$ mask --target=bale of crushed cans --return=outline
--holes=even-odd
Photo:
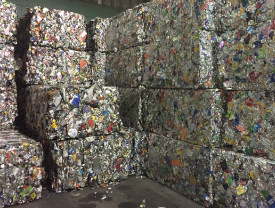
[[[174,47],[170,46],[168,42],[163,42],[159,43],[158,42],[150,44],[144,46],[144,54],[142,76],[141,83],[145,86],[149,88],[181,88],[183,87],[190,88],[196,84],[195,81],[199,75],[195,73],[198,70],[191,71],[192,66],[191,59],[190,42],[185,44],[185,46],[179,44]]]
[[[138,87],[141,82],[141,76],[143,69],[143,47],[134,47],[129,49],[111,53],[98,52],[92,53],[92,74],[93,72],[92,78],[93,84],[99,84],[108,86],[127,87]]]
[[[82,15],[76,13],[53,9],[51,10],[45,7],[37,6],[28,10],[28,14],[25,15],[20,21],[21,26],[19,26],[21,29],[17,31],[19,32],[19,38],[18,42],[26,42],[20,47],[25,47],[29,44],[33,46],[48,46],[52,48],[58,48],[78,50],[82,50],[86,48],[86,42],[85,40],[87,35],[85,21],[85,17]]]
[[[225,100],[223,93],[219,90],[188,90],[156,89],[154,90],[147,90],[143,93],[142,102],[143,107],[142,110],[142,128],[146,131],[152,132],[161,135],[180,140],[180,139],[193,144],[197,144],[203,146],[219,146],[221,133],[222,122],[221,120],[224,113],[223,107]]]
[[[274,111],[274,91],[230,91],[226,93],[227,97],[227,106],[225,118],[223,125],[224,130],[224,135],[222,141],[222,146],[225,148],[230,148],[237,152],[241,152],[252,155],[264,157],[275,160],[274,149],[273,135],[274,117],[273,115]]]
[[[117,89],[114,87],[106,87],[94,86],[90,87],[80,86],[66,86],[54,87],[48,86],[35,85],[27,87],[26,100],[29,104],[26,107],[26,128],[33,132],[36,136],[40,135],[41,139],[54,139],[69,138],[84,137],[88,135],[103,134],[107,134],[119,127],[120,123],[118,112],[118,107],[116,103],[119,97]]]
[[[50,166],[49,172],[50,170],[50,177],[52,185],[52,190],[58,193],[67,189],[80,188],[85,186],[85,180],[84,182],[85,176],[82,174],[85,174],[83,170],[83,139],[74,139],[76,140],[52,141],[50,145],[51,149],[51,155],[47,156],[52,158],[52,162],[48,159],[51,163],[46,165]]]
[[[93,72],[92,78],[93,84],[99,84],[107,86],[128,87],[138,87],[140,83],[141,79],[143,56],[143,47],[136,47],[125,50],[122,50],[117,52],[111,53],[105,53],[97,52],[93,55],[92,68],[92,74]]]
[[[156,41],[144,46],[144,59],[141,83],[148,88],[183,88],[187,89],[202,88],[215,88],[215,78],[216,74],[213,68],[213,52],[212,45],[215,41],[215,35],[213,32],[209,32],[202,30],[192,31],[189,26],[190,22],[186,22],[185,25],[184,33],[174,42],[168,40]]]
[[[85,139],[84,163],[86,164],[91,162],[89,172],[92,176],[91,179],[97,177],[97,179],[100,184],[105,183],[112,182],[120,180],[126,180],[127,176],[133,174],[133,165],[132,160],[133,142],[134,134],[130,131],[121,131],[116,133],[104,136],[100,136],[96,138],[89,138]],[[90,179],[89,183],[93,182]],[[92,164],[93,169],[90,168]],[[92,161],[88,161],[92,158]]]
[[[211,179],[213,191],[213,198],[215,207],[256,207],[263,208],[267,207],[271,208],[275,207],[274,195],[275,197],[274,186],[275,181],[274,176],[275,165],[274,161],[269,160],[262,158],[252,157],[247,155],[219,149],[213,149],[211,152],[211,162],[213,179]]]
[[[215,62],[215,56],[213,46],[216,41],[216,36],[214,32],[210,31],[206,31],[202,29],[201,29],[193,33],[192,48],[192,56],[191,54],[192,65],[190,75],[195,78],[193,78],[194,88],[198,87],[199,88],[208,88],[212,89],[215,88],[219,88],[219,83],[217,80],[217,73],[214,67]]]
[[[195,145],[178,140],[171,139],[155,134],[149,134],[148,143],[148,148],[147,161],[145,162],[147,175],[152,179],[164,185],[189,197],[193,200],[206,206],[211,205],[211,194],[212,190],[210,181],[211,177],[210,156],[210,148],[205,148],[201,146]]]
[[[17,33],[16,26],[17,14],[16,5],[12,3],[8,2],[5,1],[7,0],[1,0],[0,3],[0,16],[1,20],[0,33],[0,42],[3,43],[16,44],[17,42],[17,40],[15,36]]]
[[[43,84],[36,86],[29,86],[20,91],[20,102],[26,127],[32,137],[49,144],[46,162],[53,190],[58,193],[72,189],[80,189],[85,186],[95,186],[126,179],[128,175],[145,173],[151,178],[177,191],[206,206],[225,207],[275,207],[274,198],[274,163],[262,157],[274,159],[273,137],[273,91],[256,91],[260,90],[273,90],[274,75],[272,51],[275,21],[274,4],[273,0],[261,1],[188,1],[174,0],[154,1],[136,7],[110,19],[97,18],[88,23],[86,32],[83,16],[67,12],[35,7],[21,20],[20,28],[28,28],[19,34],[21,52],[28,57],[21,79],[26,84]],[[34,184],[20,192],[20,203],[30,200],[37,196],[32,193]],[[10,81],[5,83],[13,83],[13,68],[11,63],[1,76]],[[8,51],[2,58],[5,63],[12,51],[12,47],[7,47]],[[7,122],[14,121],[10,117],[5,115],[2,121]],[[6,198],[5,204],[14,203],[13,198]],[[10,133],[8,137],[11,141],[18,135]],[[17,161],[16,157],[10,155],[7,161]],[[9,102],[2,98],[6,107],[13,99],[8,98]],[[36,160],[30,160],[31,165],[40,165]],[[85,49],[91,50],[94,54],[78,51]],[[247,91],[223,91],[222,88]],[[14,196],[13,191],[7,190],[8,196]],[[12,175],[12,171],[8,168],[8,175]],[[250,157],[248,154],[261,157]]]
[[[106,184],[117,181],[126,179],[128,175],[133,174],[133,164],[131,159],[132,155],[133,136],[130,131],[129,131],[102,136],[91,136],[84,139],[65,140],[61,141],[51,142],[51,156],[52,154],[51,175],[52,189],[58,193],[73,189],[77,190],[82,188],[85,186],[96,186],[102,184]]]
[[[254,0],[250,1],[226,1],[217,4],[217,15],[216,19],[217,23],[217,28],[219,35],[217,42],[217,64],[220,80],[223,84],[224,88],[236,90],[274,90],[274,75],[274,50],[273,52],[274,42],[275,16],[274,1],[270,0],[266,1],[261,1]]]
[[[14,123],[16,118],[18,114],[17,107],[17,92],[16,88],[6,87],[0,87],[0,129],[9,129],[13,127],[15,123]]]
[[[16,88],[15,75],[17,69],[17,62],[15,61],[14,54],[14,46],[6,44],[1,44],[0,42],[0,86],[3,87],[10,86],[8,87]]]
[[[26,84],[35,84],[52,85],[69,84],[73,85],[84,84],[86,85],[92,82],[91,77],[92,77],[91,56],[92,55],[88,52],[71,50],[54,49],[47,47],[33,46],[29,48],[27,54],[27,58],[26,69],[22,68],[20,71],[20,78],[21,83]]]
[[[141,121],[142,117],[141,119],[142,113],[141,115],[142,109],[142,95],[144,91],[145,90],[141,87],[137,88],[118,88],[119,98],[119,116],[122,122],[122,127],[125,128],[130,128],[138,130],[142,130]]]
[[[141,96],[141,90],[137,89],[132,89],[112,87],[107,87],[99,85],[92,85],[91,87],[81,86],[71,86],[67,85],[59,86],[49,86],[33,85],[26,87],[25,92],[20,100],[24,99],[25,103],[20,106],[24,108],[25,116],[20,115],[25,121],[25,129],[35,138],[39,138],[40,141],[46,139],[79,138],[84,138],[91,135],[106,135],[120,130],[122,126],[135,128],[140,126]]]
[[[10,131],[6,132],[2,131],[0,134],[0,144],[1,166],[0,170],[1,174],[1,196],[0,205],[1,207],[19,204],[27,203],[41,198],[42,188],[41,184],[45,176],[45,171],[43,166],[42,168],[43,154],[43,149],[40,143],[26,137],[18,132],[14,131]]]
[[[143,17],[144,9],[144,4],[143,6],[142,4],[137,6],[132,9],[129,9],[122,13],[112,18],[111,24],[110,25],[107,29],[106,34],[106,47],[108,51],[115,51],[136,46],[143,43],[145,38],[144,27]]]
[[[107,51],[106,42],[106,36],[107,28],[110,27],[110,23],[112,22],[112,19],[108,18],[105,19],[101,18],[95,18],[87,23],[86,27],[87,31],[87,36],[86,40],[87,44],[87,49],[96,52],[103,52]]]
[[[105,60],[102,56],[102,52],[122,50],[126,48],[131,48],[140,44],[137,43],[145,43],[150,42],[152,43],[144,48],[145,66],[142,71],[142,84],[148,87],[188,88],[193,88],[199,85],[205,88],[213,88],[215,85],[215,74],[212,61],[213,52],[212,45],[215,40],[214,33],[205,31],[206,26],[202,27],[198,17],[193,19],[191,17],[191,4],[177,1],[164,1],[161,3],[151,2],[147,4],[137,6],[132,10],[128,10],[118,16],[111,19],[102,19],[98,18],[89,23],[88,30],[92,34],[94,29],[96,34],[94,38],[87,38],[95,41],[91,47],[93,51],[101,52],[95,57],[99,57],[100,61]],[[116,56],[121,57],[120,54],[112,53],[106,58],[106,68],[109,69],[109,60],[113,61],[117,60]],[[95,69],[103,80],[105,73],[97,63]],[[214,8],[209,4],[203,11],[207,12]],[[115,80],[114,76],[109,76],[106,73],[106,77]],[[169,17],[175,19],[168,22]],[[129,60],[130,56],[122,56]],[[196,7],[203,6],[201,4],[192,7]],[[123,74],[121,70],[117,72]],[[133,72],[127,74],[134,75]],[[130,64],[127,68],[132,66]]]
[[[146,174],[146,165],[148,160],[147,156],[148,154],[148,144],[149,138],[151,134],[147,132],[143,131],[139,131],[131,130],[133,136],[133,159],[132,157],[133,163],[133,169],[135,172],[136,176],[142,176]]]
[[[87,40],[87,48],[91,50],[102,52],[109,52],[121,50],[132,47],[137,46],[144,43],[145,37],[143,15],[146,11],[143,4],[137,6],[132,9],[129,9],[122,13],[114,17],[105,19],[100,18],[96,18],[88,23],[87,26],[88,35]]]
[[[214,23],[214,5],[212,1],[192,1],[170,0],[162,1],[154,0],[147,3],[144,6],[146,12],[144,13],[145,31],[145,36],[149,42],[163,42],[168,40],[172,43],[179,42],[184,36],[189,34],[189,30],[191,29],[191,33],[202,28],[209,31],[213,30],[215,28]]]
[[[173,41],[173,31],[176,27],[179,31],[184,31],[185,25],[184,21],[188,21],[191,16],[191,11],[192,11],[190,2],[188,1],[181,2],[177,1],[152,1],[144,5],[147,11],[144,16],[145,27],[145,36],[149,42],[158,42]],[[189,27],[194,26],[191,23]],[[184,33],[181,35],[185,35],[185,31]]]
[[[104,80],[106,86],[130,87],[138,87],[141,80],[142,65],[143,59],[143,47],[134,47],[129,49],[123,50],[117,52],[106,54],[106,58],[104,70],[105,76]]]
[[[106,77],[105,73],[106,57],[106,53],[99,52],[95,52],[93,57],[92,64],[92,70],[93,74],[92,76],[93,84],[99,84],[104,85],[105,83],[105,77]]]
[[[19,68],[20,64],[15,59],[15,46],[13,45],[17,43],[17,37],[16,39],[17,31],[16,27],[17,21],[17,13],[15,4],[9,3],[4,0],[0,0],[0,17],[1,21],[0,32],[0,130],[10,129],[13,128],[16,124],[15,120],[18,114],[17,103],[16,72]]]

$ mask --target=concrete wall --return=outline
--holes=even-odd
[[[26,14],[26,7],[31,8],[35,6],[42,6],[46,7],[50,9],[57,9],[78,13],[84,15],[86,18],[86,22],[96,17],[100,17],[105,18],[111,17],[123,12],[123,7],[114,8],[107,5],[106,5],[108,1],[112,2],[114,1],[108,0],[102,0],[102,2],[103,6],[98,4],[99,0],[6,0],[13,3],[17,5],[17,8],[18,16],[21,17],[25,14]],[[115,0],[118,1],[125,1],[123,0]],[[124,4],[120,4],[121,7]]]

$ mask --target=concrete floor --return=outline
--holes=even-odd
[[[104,188],[99,187],[94,189],[88,187],[81,191],[58,194],[46,191],[43,192],[43,197],[35,202],[18,206],[12,206],[15,208],[81,208],[139,208],[144,198],[146,202],[146,208],[159,208],[157,207],[166,208],[202,208],[202,206],[175,192],[147,178],[145,179],[130,177],[126,181],[122,181],[116,186],[112,185]],[[102,200],[101,201],[102,195],[106,195],[106,199]],[[72,197],[77,193],[81,194],[77,197]]]

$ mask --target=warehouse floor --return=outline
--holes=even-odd
[[[31,203],[13,207],[22,208],[139,208],[144,198],[146,203],[146,208],[199,208],[204,207],[179,194],[147,178],[145,179],[130,177],[127,181],[122,181],[116,186],[112,185],[104,188],[99,187],[94,189],[89,188],[85,188],[81,191],[58,194],[46,191],[43,192],[43,198]],[[102,200],[104,194],[107,198]],[[74,196],[79,193],[81,196]]]

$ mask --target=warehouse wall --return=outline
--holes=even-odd
[[[75,1],[84,2],[88,2],[93,4],[97,4],[106,6],[113,7],[120,9],[126,10],[127,9],[132,8],[136,5],[143,3],[149,2],[151,0],[73,0]]]
[[[106,5],[105,1],[103,5],[93,4],[93,0],[80,0],[82,1],[76,0],[46,0],[48,1],[42,0],[10,0],[9,2],[16,4],[17,8],[18,16],[21,17],[26,13],[26,7],[31,8],[35,6],[42,6],[46,7],[50,9],[61,9],[67,11],[78,13],[84,15],[86,18],[86,22],[96,17],[108,18],[120,13],[123,11],[121,8],[122,7],[118,8],[107,7],[110,5]],[[116,0],[119,1],[121,0]]]
[[[143,3],[149,2],[149,0],[102,0],[102,5],[110,6],[113,7],[122,9],[126,10],[125,9],[133,8],[136,5]]]

